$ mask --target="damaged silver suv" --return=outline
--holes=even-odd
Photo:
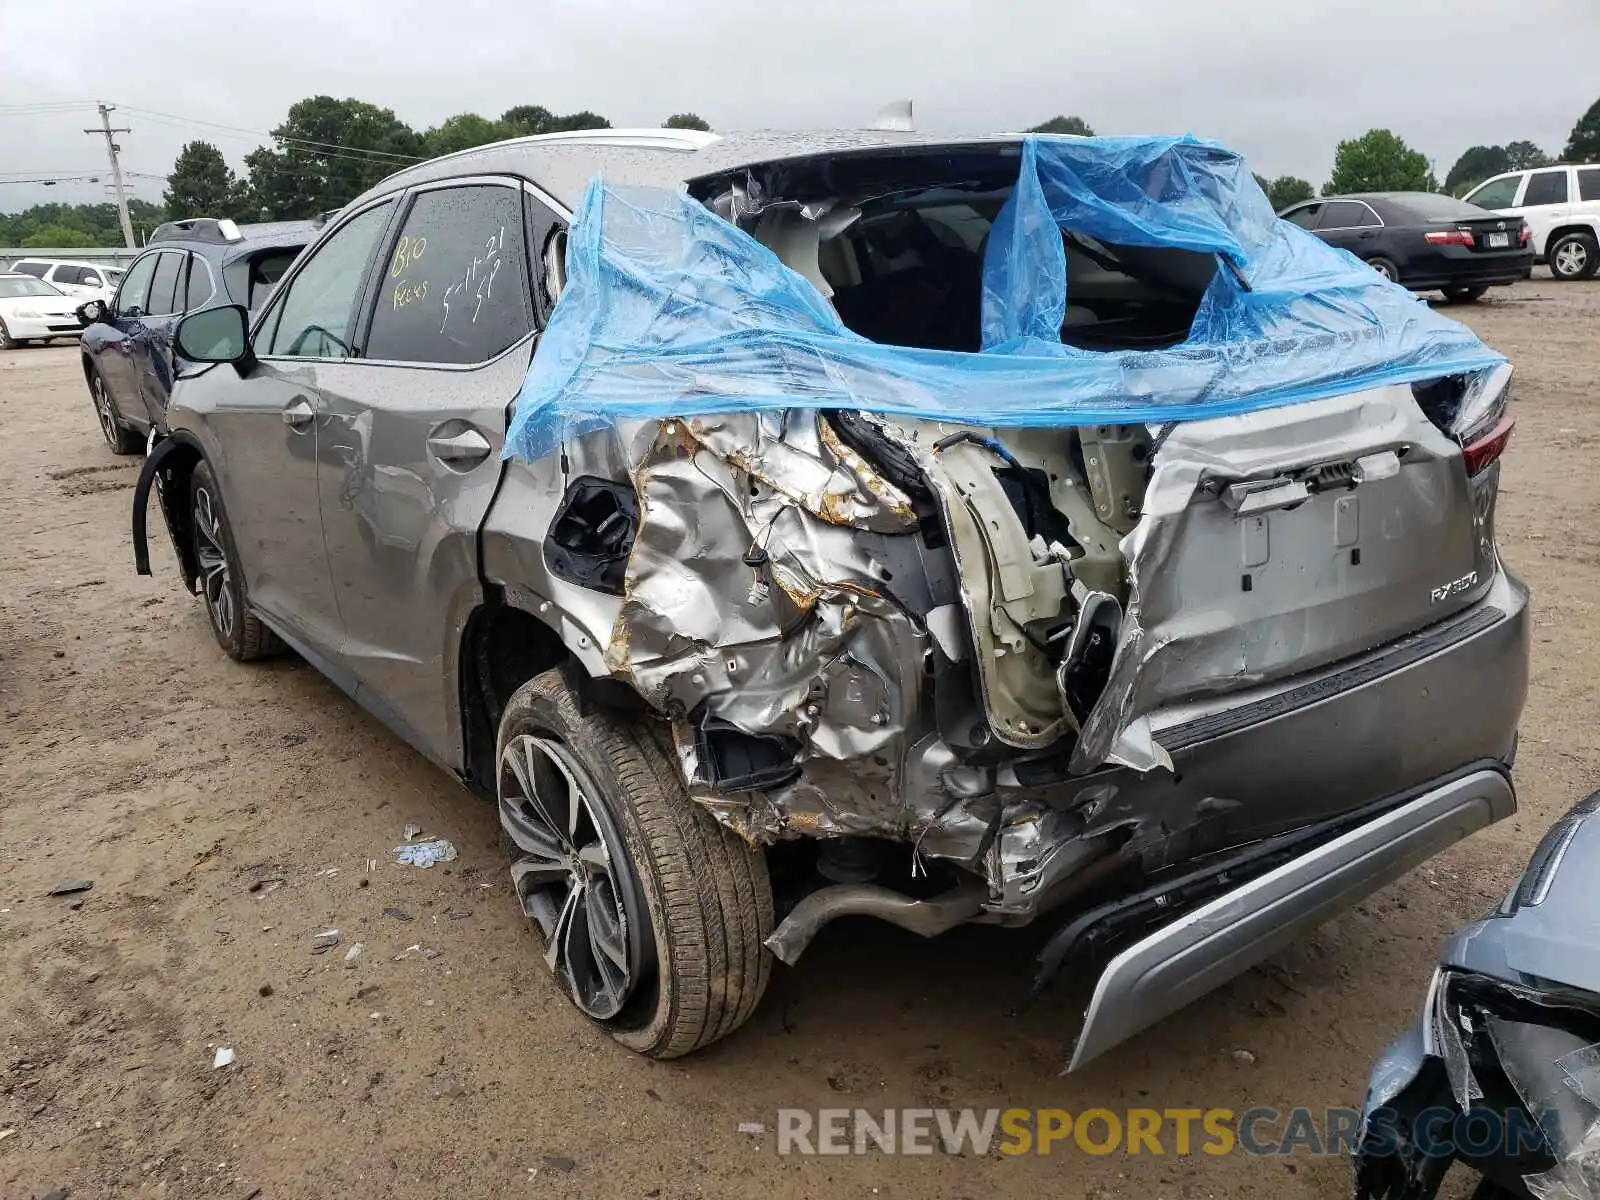
[[[499,808],[517,894],[562,992],[625,1046],[659,1058],[690,1052],[736,1029],[758,1005],[775,956],[792,963],[825,922],[864,913],[929,936],[963,923],[1053,922],[1037,979],[1098,977],[1075,1066],[1179,1007],[1440,849],[1515,810],[1509,771],[1527,678],[1526,592],[1498,563],[1492,525],[1511,368],[1464,330],[1273,215],[1237,155],[1193,141],[601,131],[506,141],[404,170],[353,202],[306,251],[259,315],[224,307],[188,316],[176,334],[188,361],[135,496],[135,553],[146,573],[145,504],[154,485],[186,580],[233,659],[295,649],[418,749]]]

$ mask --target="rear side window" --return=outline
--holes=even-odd
[[[144,314],[150,283],[159,255],[150,254],[136,261],[126,274],[117,297],[115,306],[118,314],[126,316],[136,316]]]
[[[1509,176],[1488,182],[1469,194],[1464,198],[1467,202],[1484,209],[1493,210],[1509,208],[1515,205],[1517,193],[1521,182],[1521,176]]]
[[[1580,199],[1587,202],[1592,201],[1600,201],[1600,168],[1579,168],[1577,172]]]
[[[521,192],[506,186],[474,185],[425,191],[416,197],[389,257],[363,355],[369,359],[463,365],[491,360],[528,334],[535,324],[526,277]]]
[[[183,311],[193,311],[205,305],[212,297],[214,289],[207,263],[197,255],[190,256],[187,296]]]
[[[1378,220],[1366,204],[1356,201],[1332,201],[1325,205],[1325,210],[1318,228],[1325,230],[1343,229],[1377,225]]]
[[[48,269],[48,264],[20,262],[11,267],[11,273],[25,274],[39,279],[43,279]]]
[[[1523,206],[1538,206],[1565,203],[1568,199],[1568,176],[1565,169],[1535,172],[1530,175],[1526,195],[1522,202]]]
[[[1320,203],[1305,206],[1292,210],[1283,218],[1305,229],[1314,228],[1324,206]]]
[[[168,252],[159,255],[146,306],[146,315],[154,316],[169,315],[178,311],[182,300],[179,293],[180,273],[185,257],[182,253]]]

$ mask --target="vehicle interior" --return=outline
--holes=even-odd
[[[991,230],[1011,192],[1015,161],[992,156],[974,165],[971,181],[952,181],[949,160],[892,159],[848,168],[835,161],[812,178],[802,165],[777,167],[769,184],[752,174],[709,202],[715,211],[738,215],[738,223],[829,297],[847,327],[881,344],[964,352],[980,351],[983,265]],[[1212,256],[1187,250],[1109,244],[1069,229],[1062,234],[1066,254],[1068,303],[1060,332],[1063,344],[1088,351],[1166,348],[1187,340],[1200,302],[1218,267]],[[870,175],[859,189],[824,191],[830,183],[850,187],[852,174]]]

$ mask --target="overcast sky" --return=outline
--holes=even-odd
[[[1101,133],[1195,132],[1242,150],[1259,173],[1326,181],[1337,141],[1385,125],[1429,156],[1441,178],[1467,145],[1528,139],[1557,154],[1577,117],[1600,95],[1600,4],[1595,0],[1339,0],[993,0],[985,5],[938,0],[809,0],[792,4],[736,4],[721,0],[569,0],[565,3],[472,0],[276,0],[250,5],[168,0],[160,6],[55,4],[0,0],[0,178],[105,168],[104,143],[79,131],[96,122],[95,99],[251,130],[270,130],[295,100],[320,92],[378,103],[420,130],[462,110],[494,116],[514,104],[539,104],[558,112],[592,108],[619,126],[656,126],[672,112],[695,111],[717,128],[860,126],[889,100],[911,97],[919,129],[970,132],[1018,129],[1058,113],[1079,114]],[[258,139],[121,112],[125,168],[163,178],[181,144],[196,137],[215,141],[236,168]],[[0,211],[44,200],[100,199],[101,184],[53,186],[0,185]],[[135,180],[134,195],[158,202],[164,185],[160,178]],[[17,105],[84,101],[72,111],[20,113]]]

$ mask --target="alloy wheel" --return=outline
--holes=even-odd
[[[1581,241],[1574,239],[1566,242],[1557,249],[1553,265],[1558,273],[1567,277],[1576,277],[1584,271],[1588,264],[1589,253],[1587,248]]]
[[[546,964],[561,981],[573,1002],[592,1019],[606,1021],[620,1013],[643,972],[647,933],[642,920],[630,919],[628,898],[641,895],[617,829],[600,799],[598,789],[569,746],[552,735],[520,734],[507,743],[499,766],[499,805],[502,827],[518,851],[510,872],[525,915],[539,926],[544,938]]]
[[[1369,266],[1384,279],[1393,282],[1395,277],[1393,273],[1385,263],[1373,263]]]
[[[91,390],[94,404],[103,435],[109,443],[115,446],[117,442],[117,431],[116,420],[103,381],[97,373],[92,373]]]
[[[196,535],[196,553],[200,568],[201,580],[208,609],[219,633],[226,639],[232,639],[236,617],[235,604],[228,559],[224,548],[220,514],[210,492],[203,487],[195,489],[193,518]]]

